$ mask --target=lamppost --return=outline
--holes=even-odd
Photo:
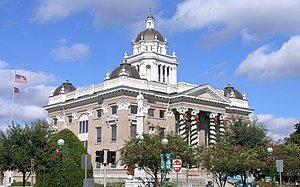
[[[275,179],[274,170],[273,163],[273,159],[272,155],[273,151],[273,148],[269,147],[268,149],[267,147],[267,152],[268,152],[270,159],[270,163],[269,161],[270,165],[270,169],[271,168],[270,173],[271,177],[270,175],[272,182],[272,187],[274,187],[275,183],[274,185]]]
[[[64,143],[64,140],[63,139],[59,139],[57,142],[59,147],[59,159],[58,163],[59,169],[58,167],[59,171],[58,175],[59,179],[59,185],[57,186],[61,187],[62,185],[62,180],[63,176],[61,175],[63,175],[62,170],[62,151]]]
[[[164,178],[163,178],[164,183],[164,187],[166,187],[166,179],[167,171],[169,171],[171,167],[171,156],[170,152],[166,151],[164,151],[160,154],[161,166],[161,171],[165,172],[164,173]],[[164,139],[162,139],[161,143],[163,144],[161,145],[167,146],[168,142],[168,141],[165,137]]]

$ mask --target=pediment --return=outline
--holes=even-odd
[[[202,85],[186,91],[185,94],[185,95],[190,96],[207,100],[217,101],[222,102],[229,102],[229,99],[223,95],[222,91],[220,91],[214,88],[208,84],[204,85]]]

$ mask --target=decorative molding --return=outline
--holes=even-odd
[[[74,112],[73,111],[72,116],[74,120],[77,119],[78,119],[78,115],[77,112]]]
[[[88,109],[87,112],[88,116],[92,117],[93,115],[93,109]]]
[[[65,120],[65,116],[61,115],[57,115],[56,117],[58,120],[58,122],[64,122]]]
[[[118,110],[128,110],[129,106],[130,106],[130,102],[124,101],[120,101],[116,103],[116,104],[118,108]]]
[[[101,108],[103,112],[103,113],[107,113],[108,111],[108,105],[104,104],[103,105],[102,103]]]

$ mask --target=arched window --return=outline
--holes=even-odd
[[[85,115],[82,115],[79,119],[79,134],[86,133],[88,133],[88,116],[84,114]]]

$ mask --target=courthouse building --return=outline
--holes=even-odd
[[[171,131],[177,132],[192,145],[215,143],[217,132],[222,133],[227,123],[226,117],[233,115],[238,115],[246,117],[254,110],[248,106],[248,101],[245,94],[241,94],[237,89],[230,85],[224,85],[224,88],[218,89],[209,84],[198,85],[177,81],[177,75],[179,63],[175,52],[168,53],[168,42],[160,32],[155,29],[155,18],[149,15],[146,19],[146,29],[138,34],[132,42],[132,55],[125,53],[123,58],[113,71],[103,76],[103,82],[93,84],[88,87],[77,89],[69,80],[62,84],[50,95],[48,105],[44,107],[48,112],[49,122],[57,131],[67,128],[76,134],[83,143],[91,157],[94,169],[99,169],[102,163],[106,163],[111,170],[120,171],[124,168],[116,163],[120,156],[119,150],[127,139],[143,133],[154,133],[158,128],[165,133]]]

